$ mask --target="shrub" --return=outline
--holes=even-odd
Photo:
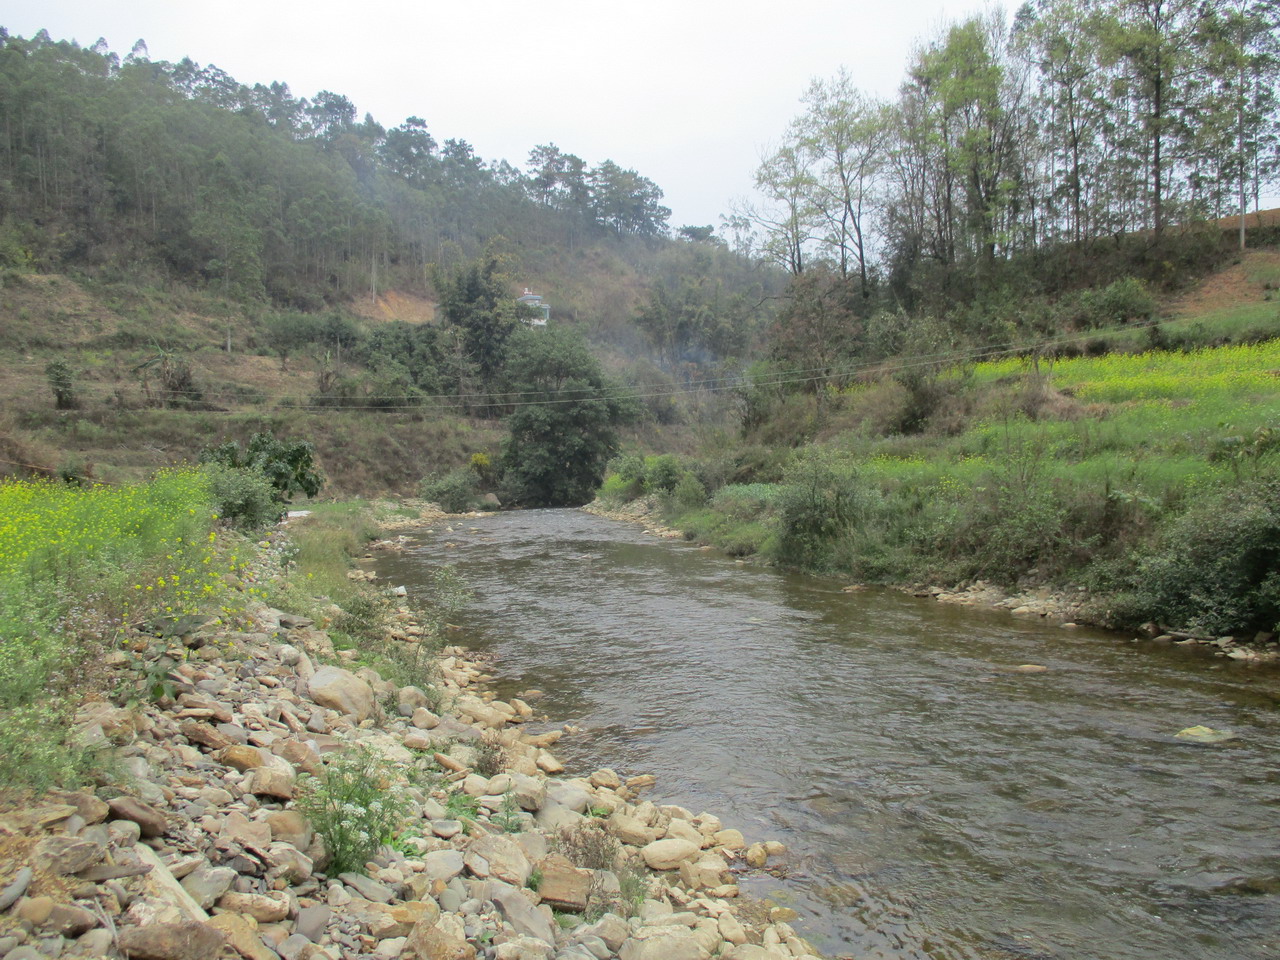
[[[391,839],[404,820],[406,808],[404,799],[396,792],[388,789],[393,772],[380,756],[367,747],[353,747],[330,757],[319,775],[300,777],[300,793],[296,802],[298,809],[306,815],[323,840],[331,858],[330,873],[364,872],[368,861],[375,855],[381,845]]]
[[[778,559],[784,564],[815,569],[828,568],[834,542],[847,532],[852,525],[860,521],[878,497],[878,493],[862,483],[854,466],[814,455],[799,460],[786,474],[784,488],[779,495],[779,513],[781,524],[777,545]]]
[[[659,456],[646,458],[644,466],[644,475],[643,482],[646,492],[652,493],[672,491],[680,479],[681,471],[679,461],[675,456],[667,454]]]
[[[268,432],[260,432],[253,435],[243,452],[236,440],[227,441],[218,446],[205,448],[200,455],[200,463],[220,463],[234,468],[259,470],[275,489],[278,500],[287,501],[296,493],[304,493],[309,497],[315,497],[324,485],[325,477],[314,462],[314,448],[308,440],[279,438]]]
[[[1191,509],[1167,526],[1156,550],[1137,562],[1130,592],[1120,614],[1123,619],[1150,620],[1219,635],[1240,630],[1273,630],[1280,621],[1280,481],[1270,480],[1233,488]]]
[[[672,498],[678,506],[687,509],[701,506],[707,502],[707,489],[692,471],[683,471],[679,480],[672,489]]]
[[[253,468],[234,468],[221,463],[206,463],[201,470],[209,477],[209,486],[215,512],[224,520],[241,529],[250,530],[265,526],[278,520],[282,513],[281,503],[276,499],[276,490],[262,472]]]
[[[477,498],[479,486],[477,473],[470,467],[456,469],[444,474],[434,473],[427,476],[420,482],[419,493],[423,499],[436,503],[445,511],[451,513],[461,513],[471,509]]]
[[[70,410],[75,409],[80,405],[74,389],[75,374],[71,367],[62,360],[54,360],[46,366],[45,373],[55,398],[55,408],[59,410]]]

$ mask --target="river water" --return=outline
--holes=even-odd
[[[887,591],[842,592],[840,582],[746,565],[579,511],[548,509],[457,520],[451,530],[419,535],[408,552],[379,563],[379,572],[413,591],[435,564],[451,563],[477,596],[461,621],[466,645],[495,654],[501,693],[542,689],[538,710],[585,728],[556,745],[573,774],[609,765],[625,775],[657,774],[650,798],[714,813],[753,840],[780,839],[789,847],[784,880],[761,874],[743,887],[800,911],[798,930],[831,956],[933,960],[1056,958],[1063,960],[1275,960],[1280,951],[1280,674],[1181,648],[1131,643],[1126,637],[1024,621],[1002,612],[951,606]],[[1237,733],[1237,739],[1214,745],[1187,744],[1173,735],[1196,723]],[[1049,668],[1039,675],[1007,672],[1029,662]]]

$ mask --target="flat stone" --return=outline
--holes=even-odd
[[[550,943],[555,943],[555,927],[550,917],[537,909],[521,889],[496,880],[489,880],[485,887],[485,899],[492,901],[502,916],[519,934],[532,937]]]
[[[31,854],[32,864],[38,869],[61,875],[77,873],[96,863],[105,856],[106,850],[103,845],[90,840],[63,836],[52,836],[41,839],[36,845]]]
[[[71,938],[78,937],[98,925],[98,916],[89,910],[74,904],[54,904],[42,926],[43,931]]]
[[[430,851],[423,859],[425,864],[423,873],[432,879],[438,879],[446,883],[461,874],[465,868],[465,864],[463,854],[456,850]]]
[[[239,811],[233,811],[224,817],[219,836],[259,851],[267,851],[273,839],[270,824],[266,821],[252,821]]]
[[[176,923],[164,923],[122,928],[118,934],[118,945],[125,955],[133,960],[210,960],[218,955],[226,940],[224,933],[204,923],[193,920]]]
[[[132,797],[123,796],[109,800],[108,805],[112,814],[117,818],[137,823],[141,829],[141,835],[147,838],[164,836],[168,826],[166,816],[154,806]]]
[[[276,960],[277,954],[266,946],[259,935],[257,921],[232,913],[223,913],[211,918],[207,924],[222,933],[226,938],[228,943],[246,960]]]
[[[349,872],[339,874],[339,878],[344,883],[354,888],[364,899],[379,903],[389,903],[396,898],[396,891],[388,886],[361,874]]]
[[[295,924],[295,931],[313,942],[318,942],[324,934],[334,912],[326,905],[320,903],[299,909]]]
[[[294,797],[296,776],[291,767],[287,769],[264,765],[251,771],[248,779],[247,790],[257,796],[266,796],[286,800]]]
[[[577,868],[566,858],[560,855],[554,855],[541,860],[536,867],[542,876],[537,892],[541,901],[558,910],[576,913],[581,913],[586,909],[592,882],[591,871]]]
[[[663,933],[646,939],[628,939],[621,947],[618,953],[619,960],[707,960],[709,954],[692,934],[687,931],[667,930],[665,927]]]
[[[475,948],[462,939],[433,924],[423,923],[415,927],[406,940],[403,949],[402,957],[418,960],[475,960],[476,956]]]
[[[270,827],[272,840],[288,843],[300,850],[305,850],[311,843],[314,833],[310,823],[300,811],[290,810],[274,811],[266,816],[266,822]]]
[[[228,747],[234,742],[231,737],[222,732],[212,725],[194,720],[187,720],[179,725],[179,732],[191,742],[202,746],[211,751],[215,751]]]
[[[234,891],[224,894],[217,902],[217,907],[222,910],[252,917],[259,923],[276,923],[284,920],[288,913],[288,900],[282,895],[278,897],[260,894],[239,893]]]
[[[236,871],[228,867],[215,867],[205,863],[194,870],[181,880],[181,885],[202,908],[207,910],[230,889],[237,876]]]
[[[523,887],[530,875],[531,867],[523,852],[516,843],[499,835],[489,835],[473,840],[464,853],[464,862],[468,870],[475,876],[483,879],[494,878],[519,887]]]

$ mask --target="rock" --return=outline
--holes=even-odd
[[[558,775],[564,772],[565,768],[554,756],[544,749],[538,751],[535,760],[536,766],[544,772],[552,776]]]
[[[726,910],[718,917],[718,928],[721,938],[727,942],[735,945],[747,943],[747,934],[742,924],[735,915]]]
[[[640,821],[634,817],[620,813],[615,813],[610,818],[608,822],[614,834],[622,843],[634,846],[644,846],[654,840],[653,832]]]
[[[676,869],[682,861],[694,858],[700,851],[700,845],[690,840],[675,838],[666,838],[649,843],[641,849],[641,853],[648,867],[654,870],[665,870]]]
[[[144,876],[142,886],[143,900],[160,904],[162,908],[150,910],[148,921],[168,922],[193,921],[203,922],[208,919],[207,913],[180,884],[152,849],[143,844],[138,844],[132,849],[138,860],[151,868]]]
[[[1032,664],[1022,664],[1013,668],[1013,672],[1024,674],[1035,674],[1047,672],[1048,668],[1044,665]]]
[[[272,745],[273,752],[299,770],[317,777],[322,772],[322,762],[318,753],[309,745],[299,740],[290,738],[276,743]]]
[[[299,883],[309,879],[314,869],[314,860],[289,843],[273,841],[269,846],[266,857],[272,877],[280,877],[292,883]]]
[[[278,896],[232,892],[227,892],[217,902],[217,906],[220,910],[249,916],[260,923],[276,923],[284,920],[288,913],[288,899],[282,894]]]
[[[712,836],[715,844],[730,850],[740,850],[745,848],[746,844],[742,833],[735,829],[726,829],[717,832]]]
[[[476,950],[463,939],[443,930],[434,923],[430,924],[422,923],[415,927],[405,941],[402,957],[418,960],[475,960]]]
[[[511,785],[511,794],[521,809],[531,812],[536,812],[542,806],[547,796],[547,786],[545,781],[538,778],[514,772],[510,775]]]
[[[687,840],[701,846],[704,838],[701,832],[691,823],[687,820],[673,818],[667,828],[666,837]]]
[[[244,744],[236,743],[221,750],[215,755],[218,761],[241,772],[245,772],[262,766],[266,761],[265,753],[257,748]]]
[[[231,913],[224,913],[211,918],[207,924],[222,933],[230,945],[246,960],[276,960],[277,954],[265,946],[258,933],[256,921]]]
[[[71,938],[78,937],[97,926],[98,918],[96,914],[82,907],[72,904],[54,904],[42,926],[43,931]]]
[[[375,904],[369,909],[370,919],[368,926],[370,935],[382,940],[407,937],[418,924],[434,925],[439,918],[441,912],[434,900],[428,900],[402,902],[387,905]]]
[[[580,914],[586,909],[592,881],[591,871],[577,868],[564,856],[554,855],[540,860],[537,868],[542,878],[537,890],[540,900],[554,909]]]
[[[764,848],[769,857],[775,857],[780,856],[786,852],[786,846],[779,841],[774,840],[764,841]]]
[[[788,960],[791,956],[790,951],[780,946],[772,949],[757,945],[744,943],[734,947],[722,955],[721,960]]]
[[[339,879],[356,890],[365,899],[377,903],[387,904],[396,898],[396,891],[388,886],[361,874],[347,872],[339,875]]]
[[[512,841],[497,835],[488,835],[473,841],[464,852],[464,862],[468,870],[475,876],[482,879],[494,878],[522,888],[530,876],[530,865],[519,846]]]
[[[485,898],[493,902],[505,921],[510,924],[518,934],[529,936],[554,944],[555,934],[555,926],[551,919],[549,909],[545,913],[537,909],[521,889],[496,880],[490,880],[484,888]]]
[[[32,865],[37,869],[56,874],[63,875],[77,873],[96,863],[105,856],[106,850],[103,845],[90,840],[63,836],[52,836],[41,839],[35,846],[31,855]]]
[[[1197,725],[1180,730],[1175,736],[1178,739],[1191,742],[1208,744],[1217,743],[1236,738],[1238,734],[1228,731],[1218,730],[1202,725]]]
[[[584,820],[582,815],[549,798],[544,802],[535,816],[535,821],[540,828],[549,833],[555,833],[573,829]]]
[[[705,854],[696,861],[685,860],[679,864],[681,879],[690,890],[716,887],[727,881],[728,865],[722,857],[712,854]]]
[[[284,768],[266,765],[253,769],[248,778],[247,788],[250,793],[259,796],[266,796],[284,800],[292,799],[294,795],[296,776],[292,768],[286,763]]]
[[[499,945],[496,950],[495,960],[550,960],[555,952],[554,947],[550,944],[528,937],[519,937],[515,939]]]
[[[203,909],[207,910],[230,889],[237,876],[236,870],[226,867],[214,867],[205,862],[181,880],[181,885]]]
[[[318,942],[323,935],[333,914],[331,909],[325,904],[314,904],[299,909],[295,924],[295,931],[313,942]]]
[[[753,868],[761,868],[766,865],[768,858],[767,851],[762,843],[753,843],[747,849],[745,853],[745,858],[747,865]]]
[[[575,940],[581,940],[591,937],[599,938],[611,953],[616,953],[630,935],[630,928],[626,920],[612,913],[606,913],[599,920],[592,924],[580,927],[575,930]]]
[[[243,846],[264,852],[269,848],[273,838],[269,821],[251,821],[243,814],[234,810],[224,818],[219,834],[221,838],[233,841]]]
[[[274,811],[267,815],[266,821],[270,828],[272,840],[288,843],[300,850],[305,850],[310,844],[314,834],[310,822],[300,811],[289,809],[290,810]]]
[[[349,671],[334,666],[326,666],[316,671],[308,683],[308,692],[316,703],[352,717],[359,723],[373,714],[375,707],[375,695],[369,684]]]
[[[459,851],[450,849],[441,851],[432,851],[424,857],[424,874],[432,879],[437,879],[446,883],[461,874],[465,867],[463,854]]]
[[[664,930],[660,933],[642,940],[635,938],[629,939],[623,944],[618,952],[619,960],[707,960],[709,954],[692,934],[685,930]]]
[[[553,781],[547,783],[546,797],[577,813],[585,813],[591,805],[592,797],[588,791],[576,783]]]
[[[210,724],[189,720],[179,725],[180,733],[191,742],[202,746],[211,751],[217,751],[232,745],[233,739]]]
[[[595,787],[604,787],[609,789],[616,790],[622,786],[621,780],[616,772],[608,768],[603,768],[592,773],[588,781]]]
[[[15,876],[13,881],[0,891],[0,912],[6,911],[24,895],[32,880],[35,872],[28,866],[20,869]]]
[[[177,922],[124,928],[119,931],[118,942],[120,948],[126,956],[135,960],[210,960],[218,955],[226,940],[223,933],[205,923],[194,921]]]
[[[109,810],[116,818],[130,821],[139,824],[142,837],[156,837],[163,836],[167,830],[167,819],[161,811],[149,804],[132,797],[122,796],[108,801]]]

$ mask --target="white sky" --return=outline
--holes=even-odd
[[[551,142],[594,165],[607,158],[647,176],[664,189],[674,225],[716,223],[733,198],[751,193],[751,175],[763,147],[777,138],[799,109],[798,98],[813,76],[831,77],[843,65],[866,91],[890,97],[899,85],[911,47],[946,23],[989,6],[981,0],[804,0],[794,6],[782,0],[660,0],[628,4],[603,1],[421,0],[417,3],[245,0],[54,0],[41,3],[0,0],[0,25],[26,38],[45,27],[55,40],[74,39],[86,47],[102,36],[122,58],[139,37],[146,40],[152,59],[215,64],[243,83],[285,81],[299,98],[326,89],[345,95],[388,128],[419,115],[437,140],[464,138],[487,160],[503,158],[524,170],[530,147]]]

